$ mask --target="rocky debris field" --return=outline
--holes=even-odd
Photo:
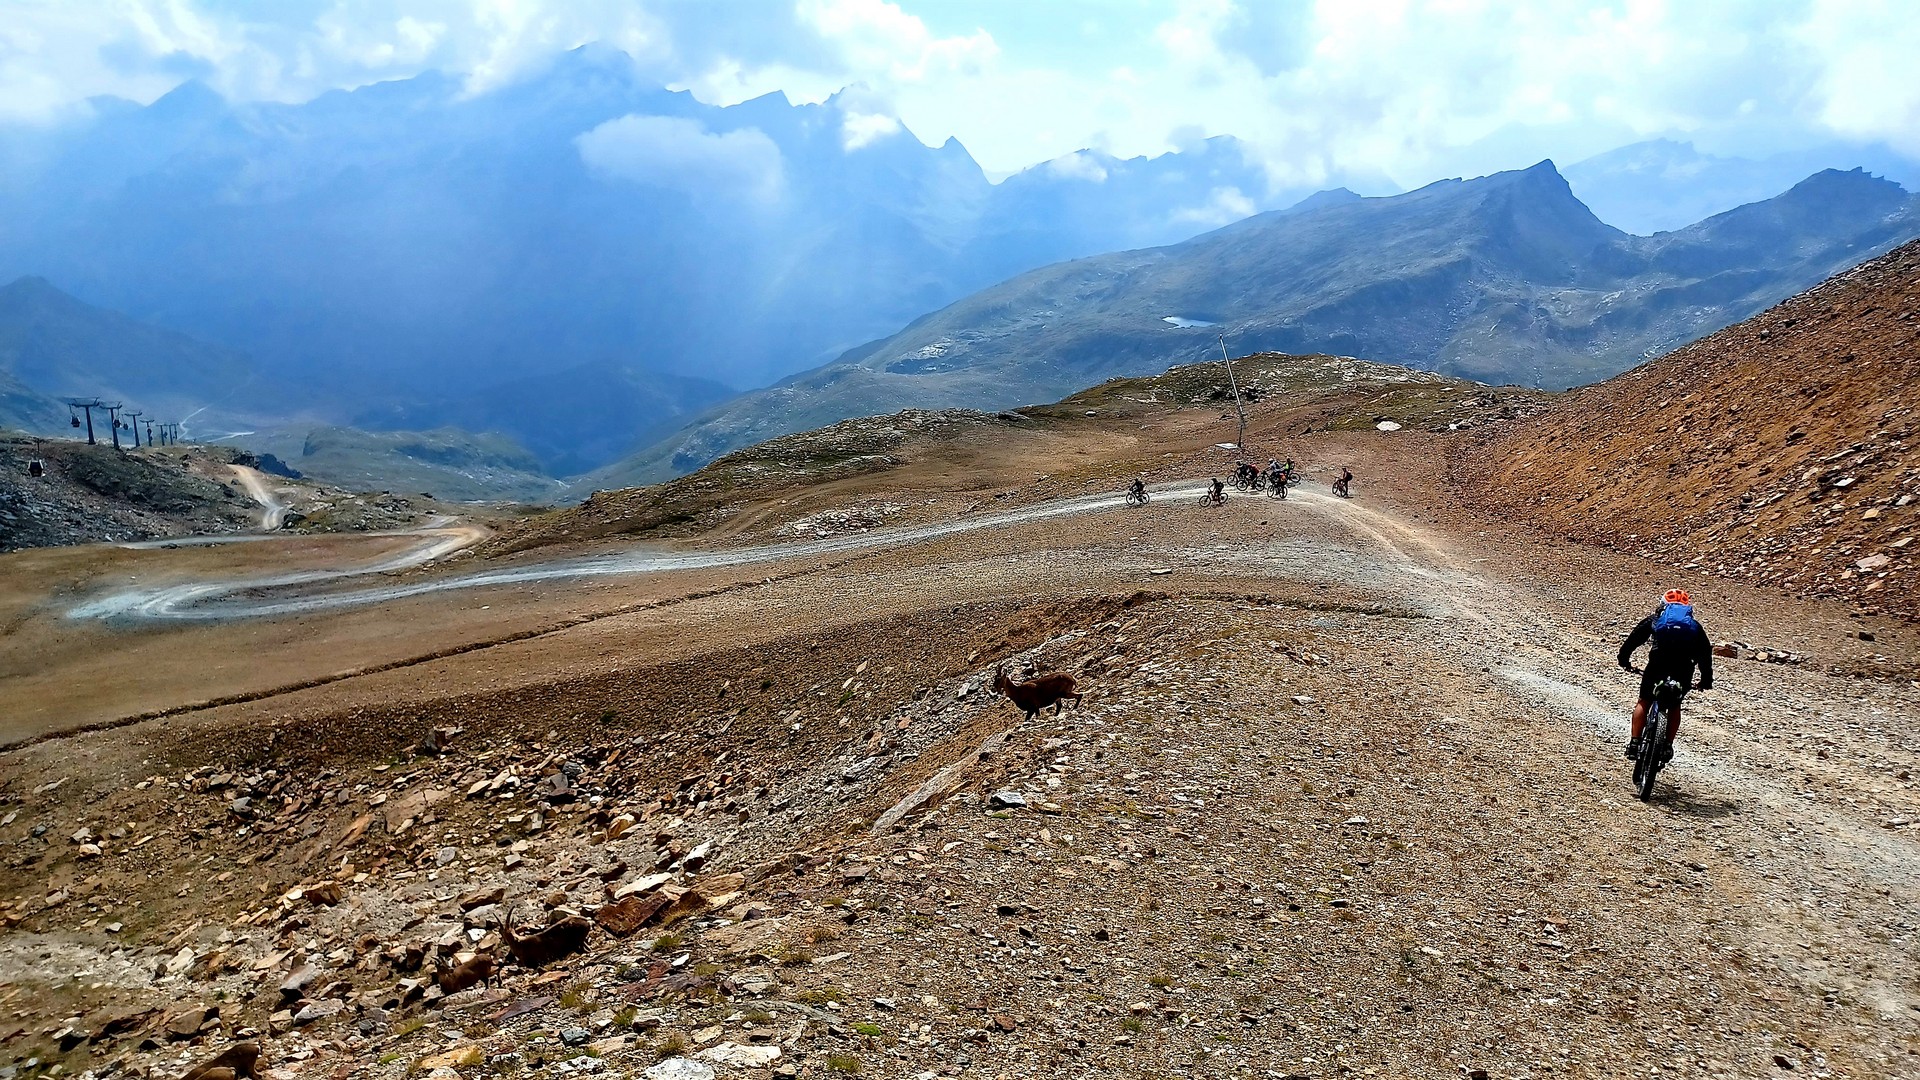
[[[0,436],[0,551],[84,543],[148,540],[161,537],[242,532],[257,520],[257,508],[238,484],[211,478],[204,452],[170,448],[121,452],[109,447],[5,433]],[[40,462],[42,476],[30,475],[32,462]]]
[[[1920,573],[1916,573],[1915,525],[1920,522],[1920,428],[1920,242],[1912,242],[1748,319],[1612,380],[1570,393],[1539,421],[1506,431],[1462,457],[1462,488],[1474,502],[1570,536],[1733,578],[1782,586],[1801,595],[1843,597],[1865,610],[1920,616]]]
[[[260,525],[260,507],[227,466],[260,462],[250,453],[220,446],[185,446],[116,451],[113,447],[0,433],[0,552],[77,544],[128,542],[252,532]],[[401,529],[419,524],[438,508],[430,497],[411,498],[387,492],[359,493],[270,474],[264,480],[280,490],[290,506],[282,527],[295,532],[357,532]],[[40,462],[42,475],[31,476],[30,462]]]

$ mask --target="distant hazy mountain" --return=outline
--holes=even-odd
[[[1741,205],[1768,199],[1809,175],[1824,170],[1861,168],[1900,183],[1909,190],[1920,190],[1920,164],[1881,146],[1830,146],[1754,159],[1715,156],[1697,151],[1690,143],[1656,140],[1625,146],[1569,166],[1564,173],[1573,191],[1602,221],[1640,236],[1677,229]]]
[[[81,302],[39,278],[26,277],[0,287],[0,425],[42,433],[65,432],[70,412],[59,400],[72,395],[124,402],[152,417],[178,422],[193,414],[228,415],[263,397],[252,366],[242,354]]]
[[[37,274],[90,301],[249,354],[269,381],[302,386],[302,399],[342,417],[511,431],[555,469],[602,463],[645,442],[651,430],[711,403],[715,385],[750,387],[811,367],[1010,274],[1068,257],[1181,239],[1304,193],[1274,193],[1231,138],[1152,160],[1075,154],[992,185],[957,141],[930,149],[888,117],[865,111],[859,91],[799,107],[777,94],[721,109],[637,80],[625,54],[593,45],[563,56],[541,77],[479,96],[442,73],[325,94],[305,104],[235,104],[190,81],[147,106],[102,98],[85,121],[51,130],[0,129],[0,279]],[[617,392],[598,412],[583,412],[580,372]]]
[[[541,462],[512,440],[498,435],[475,435],[456,429],[374,432],[331,426],[266,434],[245,440],[249,447],[270,452],[307,477],[359,491],[390,491],[401,494],[425,493],[444,500],[549,502],[566,496],[568,486],[543,474]]]
[[[735,391],[716,382],[609,363],[593,363],[553,374],[531,375],[419,403],[405,403],[364,410],[354,415],[354,426],[384,430],[426,430],[452,421],[469,431],[502,433],[514,438],[536,457],[546,473],[560,477],[585,472],[671,433],[710,406],[735,395]]]
[[[1137,374],[1217,355],[1216,333],[1225,333],[1232,352],[1340,353],[1498,382],[1557,388],[1602,379],[1746,316],[1920,232],[1920,198],[1862,172],[1823,172],[1774,198],[1646,239],[1604,225],[1578,200],[1549,161],[1531,168],[1467,181],[1445,181],[1389,198],[1324,200],[1300,211],[1263,214],[1177,245],[1076,260],[1029,272],[915,321],[900,333],[851,351],[835,363],[725,404],[662,444],[588,479],[601,487],[647,482],[698,466],[727,450],[848,417],[915,407],[1003,407],[1056,397],[1113,376]]]

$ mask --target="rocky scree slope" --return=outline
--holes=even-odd
[[[222,446],[170,447],[123,451],[66,440],[50,440],[0,432],[0,552],[46,547],[244,533],[259,528],[262,510],[233,475],[230,465],[253,467],[270,464],[248,451]],[[272,475],[269,479],[289,508],[281,528],[299,532],[360,532],[416,526],[438,507],[432,500],[381,492],[360,492]],[[30,475],[32,461],[41,462],[42,476]]]
[[[100,542],[135,541],[160,537],[241,532],[258,523],[258,507],[236,483],[212,477],[219,466],[202,452],[116,451],[110,447],[32,438],[14,433],[0,433],[0,551]],[[41,462],[42,476],[30,476],[30,462]]]
[[[1919,533],[1920,514],[1920,255],[1920,240],[1847,271],[1748,320],[1617,378],[1572,393],[1525,425],[1506,428],[1463,453],[1456,472],[1468,499],[1578,539],[1643,553],[1690,568],[1784,587],[1799,594],[1847,597],[1869,611],[1920,617]]]
[[[850,351],[831,364],[720,406],[677,434],[616,468],[632,483],[683,472],[741,445],[848,416],[911,407],[1007,407],[1055,397],[1114,375],[1133,375],[1218,355],[1217,333],[1238,350],[1357,355],[1489,382],[1560,388],[1601,379],[1718,329],[1920,233],[1920,201],[1890,182],[1858,172],[1820,172],[1781,195],[1654,237],[1632,237],[1601,222],[1578,201],[1550,161],[1525,170],[1439,183],[1394,197],[1322,201],[1249,219],[1175,246],[1111,254],[1048,266],[1005,282],[917,320],[898,334]]]

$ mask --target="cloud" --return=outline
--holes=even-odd
[[[842,147],[849,152],[854,151],[902,131],[902,125],[897,118],[885,114],[848,111],[842,119]]]
[[[1210,228],[1223,226],[1253,215],[1258,209],[1257,204],[1237,187],[1228,186],[1212,189],[1209,199],[1204,205],[1177,209],[1170,217],[1175,222],[1192,224]]]
[[[781,151],[765,133],[750,127],[715,134],[697,121],[674,117],[627,115],[604,123],[574,139],[582,160],[591,169],[603,175],[638,183],[680,190],[697,196],[717,193],[766,203],[779,198],[785,181]]]
[[[1108,178],[1108,172],[1095,155],[1084,150],[1050,160],[1046,164],[1047,173],[1055,178],[1079,180],[1094,183],[1102,183]]]
[[[468,93],[483,94],[539,72],[561,50],[601,40],[632,55],[637,75],[724,105],[782,90],[795,102],[823,102],[842,87],[864,82],[869,94],[842,119],[842,145],[856,150],[888,135],[893,120],[934,146],[956,135],[990,173],[1003,174],[1091,147],[1122,157],[1175,150],[1197,133],[1238,135],[1267,170],[1272,188],[1300,189],[1367,175],[1403,184],[1556,158],[1567,162],[1644,137],[1686,138],[1710,153],[1764,154],[1838,140],[1886,142],[1920,156],[1920,80],[1911,77],[1920,31],[1909,0],[1410,0],[1130,0],[1057,0],[1033,6],[962,0],[290,0],[0,0],[0,120],[51,120],[101,92],[151,101],[192,71],[235,100],[293,100],[434,68],[465,75]]]

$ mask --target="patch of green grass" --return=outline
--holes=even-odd
[[[395,1037],[403,1037],[417,1032],[426,1026],[426,1021],[424,1017],[414,1017],[403,1022],[395,1027],[393,1033]]]
[[[574,1011],[580,1011],[588,1007],[592,1001],[592,985],[587,983],[578,983],[564,990],[557,1001],[560,1007]]]
[[[1157,988],[1164,988],[1172,985],[1175,981],[1171,974],[1164,973],[1158,973],[1150,977],[1149,981],[1151,985]]]
[[[872,1037],[877,1037],[883,1034],[883,1030],[879,1025],[868,1022],[861,1022],[853,1025],[853,1030],[862,1035]]]
[[[825,1066],[828,1071],[850,1074],[859,1074],[863,1068],[859,1058],[849,1055],[828,1055],[825,1061]]]
[[[685,1035],[679,1032],[669,1032],[655,1043],[654,1050],[657,1056],[662,1059],[684,1055],[690,1047],[690,1043]]]
[[[651,946],[652,951],[659,953],[669,952],[680,947],[685,941],[679,934],[669,933],[662,935],[654,940]]]
[[[1143,1030],[1144,1024],[1139,1018],[1130,1016],[1122,1021],[1122,1026],[1125,1031],[1132,1034],[1138,1034]]]

